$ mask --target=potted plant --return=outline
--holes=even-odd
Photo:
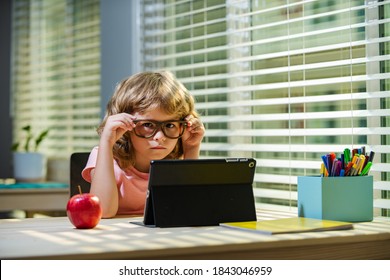
[[[41,143],[48,135],[49,129],[44,130],[35,137],[34,136],[30,125],[26,125],[21,129],[26,132],[26,137],[23,144],[20,142],[16,142],[12,145],[13,155],[13,164],[14,176],[17,181],[29,181],[31,182],[44,180],[46,173],[46,163],[45,158],[43,154],[38,152],[38,149]]]

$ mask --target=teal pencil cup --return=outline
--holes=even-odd
[[[373,217],[373,176],[333,177],[304,176],[298,176],[298,216],[317,219],[342,221],[349,222],[363,222],[372,221]]]

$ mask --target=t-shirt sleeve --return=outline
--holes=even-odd
[[[87,182],[91,182],[92,181],[91,176],[91,171],[95,168],[96,164],[97,156],[98,152],[98,148],[96,147],[94,147],[91,152],[88,159],[87,163],[85,167],[82,171],[82,176]]]

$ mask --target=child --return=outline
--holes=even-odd
[[[131,214],[138,215],[143,214],[148,182],[150,164],[150,160],[171,159],[195,159],[199,158],[200,145],[204,135],[204,127],[195,111],[193,98],[185,87],[168,71],[140,73],[123,80],[117,87],[107,106],[106,114],[98,130],[100,137],[99,146],[94,148],[91,153],[87,164],[82,173],[83,177],[92,184],[90,192],[99,197],[103,211],[103,217],[108,218],[120,214]]]

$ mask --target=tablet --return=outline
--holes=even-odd
[[[145,206],[143,225],[147,226],[164,227],[195,226],[205,226],[218,225],[224,222],[256,221],[255,203],[252,186],[257,162],[252,158],[229,158],[227,159],[170,160],[157,160],[151,161],[148,190]]]

